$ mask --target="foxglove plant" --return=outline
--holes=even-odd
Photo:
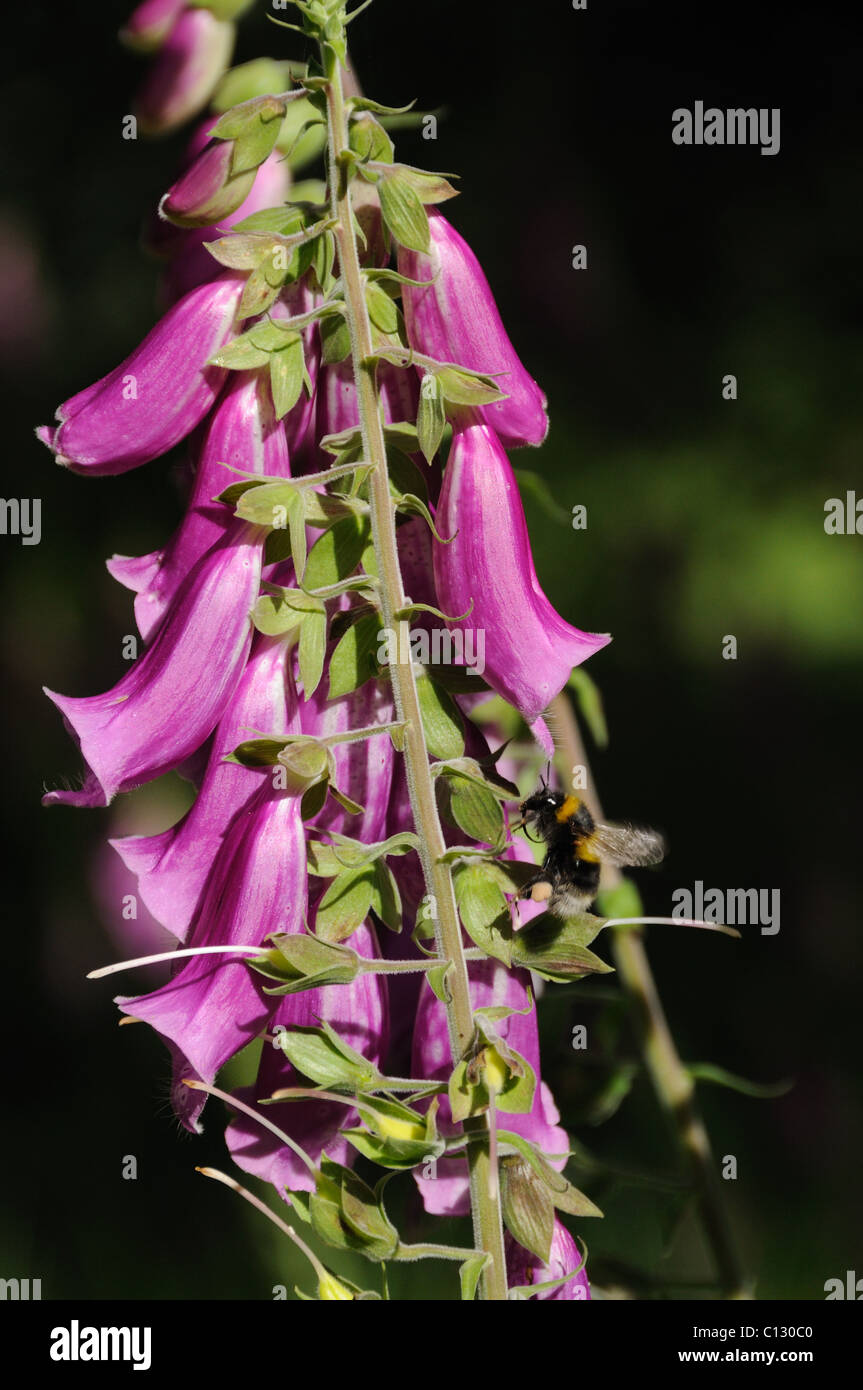
[[[477,258],[437,207],[456,193],[446,177],[397,163],[385,125],[391,109],[346,90],[346,0],[296,0],[300,30],[319,53],[304,71],[252,63],[230,87],[239,100],[196,134],[185,169],[161,202],[162,246],[192,282],[122,365],[60,406],[56,424],[38,431],[61,465],[100,477],[140,466],[186,441],[196,470],[185,519],[163,550],[108,561],[109,572],[132,592],[144,653],[111,691],[87,698],[51,694],[87,765],[81,788],[47,793],[46,803],[97,807],[172,769],[196,783],[196,799],[183,819],[157,834],[112,840],[150,913],[177,939],[170,982],[117,1004],[160,1034],[172,1056],[174,1110],[194,1133],[209,1095],[231,1107],[227,1146],[238,1167],[271,1183],[321,1242],[383,1262],[435,1257],[460,1263],[463,1298],[589,1298],[583,1256],[556,1212],[577,1220],[601,1214],[563,1175],[570,1144],[541,1071],[532,973],[550,982],[577,979],[610,969],[588,947],[606,922],[597,916],[562,922],[515,902],[534,865],[522,842],[511,841],[506,805],[518,795],[471,715],[479,692],[495,691],[521,715],[543,749],[554,751],[543,715],[577,666],[610,640],[569,626],[541,591],[507,447],[540,444],[547,430],[545,397],[514,351]],[[127,33],[161,48],[149,87],[148,125],[161,130],[199,109],[221,30],[243,4],[194,7],[150,0],[136,10]],[[428,1214],[472,1212],[474,1246],[406,1245],[386,1213],[382,1191],[352,1171],[357,1157],[390,1173],[413,1172]],[[326,189],[293,200],[276,151],[304,137],[298,109],[327,134]],[[226,1062],[263,1035],[256,1084],[232,1095],[215,1084]],[[262,1208],[311,1258],[321,1298],[377,1297],[332,1274],[272,1209]],[[452,658],[454,639],[468,628],[484,634],[485,681]],[[440,638],[431,659],[417,654],[416,634]],[[296,82],[287,92],[267,89],[274,69]]]

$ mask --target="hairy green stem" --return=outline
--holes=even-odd
[[[639,927],[614,930],[610,945],[620,979],[632,1005],[644,1061],[659,1101],[670,1119],[689,1170],[698,1205],[699,1215],[715,1262],[721,1286],[727,1298],[749,1298],[745,1275],[733,1241],[708,1135],[696,1102],[694,1081],[681,1062],[658,993]],[[567,769],[580,764],[587,774],[584,798],[594,819],[603,819],[602,808],[589,767],[583,740],[567,696],[559,695],[553,703],[554,722],[561,753],[561,765]],[[603,866],[603,883],[612,888],[621,881],[621,873],[613,866]]]
[[[331,207],[350,336],[364,458],[373,465],[369,478],[372,535],[380,582],[379,596],[384,625],[396,634],[396,658],[389,667],[398,721],[404,724],[404,755],[411,806],[419,841],[426,891],[435,900],[435,929],[438,955],[449,961],[447,1016],[453,1065],[464,1059],[473,1041],[474,1029],[467,968],[450,866],[442,861],[446,846],[438,813],[414,674],[410,659],[409,623],[398,616],[406,605],[396,543],[395,510],[389,487],[385,440],[377,392],[373,342],[353,222],[350,185],[341,157],[348,148],[348,132],[340,63],[327,44],[321,47],[327,84],[329,171]],[[507,1286],[499,1193],[490,1153],[488,1120],[482,1116],[465,1121],[465,1130],[486,1139],[470,1146],[470,1185],[475,1244],[492,1257],[481,1281],[481,1295],[487,1299],[506,1300]]]

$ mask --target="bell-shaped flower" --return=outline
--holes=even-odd
[[[127,837],[110,841],[128,869],[138,875],[138,893],[149,912],[183,942],[198,905],[234,821],[243,814],[265,778],[272,774],[269,768],[252,769],[224,760],[239,744],[261,732],[275,735],[300,733],[290,647],[282,640],[258,636],[242,678],[213,735],[208,763],[198,795],[186,815],[175,826],[154,835]]]
[[[381,1066],[387,1051],[389,1031],[387,981],[383,975],[367,973],[348,984],[330,985],[281,998],[267,1030],[277,1039],[281,1029],[316,1025],[322,1019],[335,1028],[344,1042],[369,1059],[374,1066]],[[261,1106],[260,1114],[286,1133],[318,1164],[323,1153],[347,1167],[356,1153],[340,1131],[357,1124],[357,1110],[335,1102],[315,1099]],[[311,1174],[293,1150],[242,1111],[233,1118],[226,1132],[226,1141],[234,1161],[246,1171],[274,1185],[282,1196],[285,1190],[313,1190]],[[282,1088],[313,1085],[309,1080],[296,1072],[279,1046],[265,1043],[254,1088],[238,1092],[238,1098],[253,1106]],[[364,923],[346,943],[367,959],[379,955],[373,930]]]
[[[548,430],[545,395],[521,363],[506,332],[484,272],[470,247],[440,212],[434,208],[429,209],[430,248],[428,256],[400,247],[398,261],[399,271],[412,280],[434,282],[422,288],[404,285],[402,300],[409,344],[416,352],[495,376],[496,383],[508,398],[480,408],[479,413],[508,446],[537,445],[543,442]]]
[[[235,40],[235,25],[219,20],[206,8],[189,8],[182,12],[153,61],[138,92],[134,108],[141,132],[153,135],[165,134],[182,125],[205,106],[229,64]]]
[[[335,765],[334,783],[338,789],[364,809],[358,814],[350,814],[331,797],[313,820],[317,834],[328,831],[348,835],[365,843],[371,843],[385,838],[395,759],[395,752],[388,732],[360,740],[334,744],[332,748]],[[324,682],[300,708],[302,732],[318,738],[395,721],[395,713],[391,690],[378,681],[368,681],[357,689],[334,700],[328,700]]]
[[[543,594],[535,571],[523,508],[513,470],[493,430],[484,424],[457,420],[436,514],[436,524],[443,537],[456,537],[448,543],[434,545],[434,572],[439,605],[449,615],[468,614],[455,627],[484,633],[485,655],[484,680],[518,710],[548,751],[551,742],[540,715],[566,684],[573,668],[610,642],[609,635],[585,633],[566,622]]]
[[[504,1127],[533,1142],[559,1171],[565,1164],[570,1140],[559,1124],[559,1114],[549,1089],[541,1079],[537,1021],[535,1007],[528,1013],[514,1013],[495,1025],[503,1041],[532,1067],[537,1082],[530,1112],[498,1115]],[[414,1028],[412,1075],[445,1081],[453,1071],[446,1011],[427,983],[423,983]],[[528,1009],[530,974],[520,969],[507,970],[500,962],[489,959],[469,965],[471,1002],[474,1008],[502,1005],[519,1011]],[[470,1206],[468,1170],[464,1158],[438,1159],[432,1176],[426,1176],[427,1168],[413,1170],[427,1212],[449,1215],[468,1213]],[[455,1133],[448,1097],[442,1097],[437,1123],[442,1133]]]
[[[190,934],[190,946],[257,946],[273,932],[296,932],[303,928],[307,905],[305,844],[299,798],[277,788],[269,777],[245,811],[235,817],[221,853],[217,857]],[[273,1000],[263,992],[264,978],[253,973],[239,955],[204,954],[185,959],[171,982],[142,997],[116,999],[123,1013],[148,1022],[166,1041],[174,1057],[173,1107],[185,1126],[195,1131],[206,1094],[183,1086],[184,1079],[200,1079],[211,1085],[221,1066],[262,1031],[273,1009]]]
[[[142,52],[151,52],[156,50],[163,44],[186,5],[186,0],[142,0],[129,17],[120,34],[121,40],[129,47]]]
[[[255,180],[257,166],[237,174],[231,173],[235,142],[219,139],[211,141],[175,182],[162,199],[159,209],[160,215],[181,227],[195,228],[212,226],[237,210],[247,197]]]
[[[563,1278],[575,1270],[579,1271],[556,1288],[538,1292],[534,1297],[538,1301],[586,1301],[591,1299],[589,1282],[583,1265],[583,1256],[572,1236],[560,1220],[555,1216],[550,1255],[546,1265],[538,1257],[522,1247],[507,1232],[505,1242],[508,1286],[513,1287],[541,1284]]]
[[[193,488],[183,520],[165,548],[140,557],[113,556],[106,564],[113,577],[137,594],[134,613],[142,637],[149,642],[190,570],[212,545],[220,543],[231,521],[231,508],[214,500],[239,476],[224,465],[250,473],[290,477],[289,459],[284,425],[276,419],[266,374],[259,371],[235,373],[203,427]]]
[[[359,411],[351,361],[348,357],[342,363],[326,365],[321,368],[317,393],[316,436],[318,440],[326,436],[357,428],[359,421]],[[379,363],[377,381],[385,423],[408,421],[412,422],[416,420],[419,392],[419,383],[415,370],[397,368],[388,363]],[[326,468],[332,460],[332,455],[320,450],[315,468]]]
[[[127,791],[176,767],[198,749],[215,727],[241,676],[252,641],[251,612],[260,588],[262,534],[258,528],[235,523],[222,543],[210,550],[188,575],[154,641],[116,686],[104,694],[88,697],[68,697],[45,691],[59,709],[88,766],[88,775],[81,791],[52,791],[43,798],[44,804],[107,805],[117,792]]]
[[[43,428],[38,434],[53,450],[59,462],[78,472],[100,475],[118,474],[161,456],[191,432],[206,415],[224,384],[227,369],[207,365],[208,359],[232,336],[236,311],[244,288],[244,277],[229,273],[196,288],[170,309],[145,338],[138,348],[112,372],[59,407],[57,429]]]

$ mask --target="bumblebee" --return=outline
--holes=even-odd
[[[598,895],[602,863],[635,867],[656,864],[665,856],[663,837],[653,830],[626,825],[597,823],[582,798],[543,786],[520,805],[521,819],[512,828],[525,826],[535,831],[547,846],[547,852],[538,873],[523,886],[520,897],[546,903],[548,912],[564,920],[585,913]]]

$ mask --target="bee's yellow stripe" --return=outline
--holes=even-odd
[[[593,849],[592,844],[595,840],[595,834],[591,834],[586,836],[576,844],[575,853],[575,857],[583,861],[590,863],[601,863],[600,855]]]
[[[560,807],[555,813],[555,817],[558,822],[562,824],[576,814],[581,803],[579,798],[573,795],[568,795]]]

